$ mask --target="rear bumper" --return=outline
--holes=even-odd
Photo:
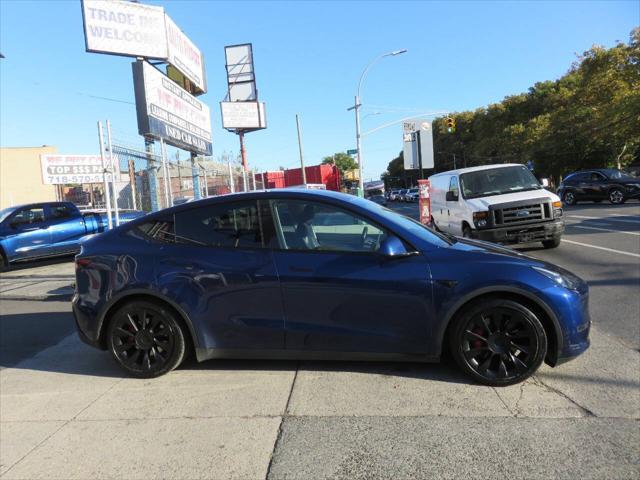
[[[472,236],[479,239],[496,243],[511,244],[524,243],[548,240],[561,236],[563,234],[565,225],[563,219],[558,219],[551,221],[521,225],[498,228],[494,228],[472,231]]]
[[[93,324],[91,320],[91,316],[86,313],[79,305],[79,297],[76,293],[72,299],[72,311],[79,337],[85,343],[95,348],[104,350],[104,346],[100,343],[99,334],[97,331],[91,329],[89,326]]]

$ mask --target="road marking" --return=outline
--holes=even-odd
[[[640,258],[640,254],[636,254],[634,253],[617,250],[604,247],[587,244],[570,240],[567,240],[563,238],[561,242],[566,243],[578,245],[606,251],[623,255],[626,255],[638,258]]]
[[[577,225],[577,224],[568,223],[567,225],[571,227],[592,230],[609,232],[627,234],[629,235],[640,236],[640,232],[635,232],[616,230],[608,229],[604,228],[600,228],[588,226]],[[601,224],[596,224],[599,225],[603,225]]]
[[[640,220],[618,219],[620,218],[606,218],[590,216],[570,215],[567,216],[572,218],[591,219],[596,219],[602,221],[613,221],[631,223],[635,223],[640,224]]]

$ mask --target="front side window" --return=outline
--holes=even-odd
[[[310,250],[356,252],[376,252],[387,234],[383,229],[360,217],[348,211],[329,205],[301,200],[276,200],[274,204],[274,221],[277,226],[283,248],[293,250]]]
[[[458,197],[458,185],[456,177],[451,177],[449,187],[449,191],[453,192],[454,197]]]
[[[257,206],[257,202],[253,201],[212,205],[175,212],[175,237],[177,243],[197,244],[206,246],[240,248],[245,247],[262,247],[263,243]]]
[[[21,225],[38,223],[43,222],[45,218],[44,213],[44,207],[33,207],[31,208],[26,208],[19,211],[12,217],[11,222],[12,225]]]

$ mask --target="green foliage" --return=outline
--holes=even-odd
[[[595,167],[617,166],[618,158],[623,167],[635,161],[640,161],[640,28],[636,28],[631,34],[628,44],[620,43],[609,49],[595,46],[581,55],[566,74],[557,80],[538,82],[525,93],[506,97],[502,102],[475,110],[455,114],[456,133],[448,133],[443,118],[436,119],[433,124],[436,171],[453,169],[453,155],[455,152],[458,167],[507,162],[524,163],[532,161],[537,175],[556,178],[576,169]],[[401,164],[396,157],[389,165],[387,176],[403,176],[396,171]]]
[[[331,164],[335,163],[338,168],[340,172],[341,176],[343,176],[345,171],[352,170],[358,168],[358,166],[354,159],[349,155],[343,152],[339,152],[331,156],[324,157],[322,161],[323,164]]]

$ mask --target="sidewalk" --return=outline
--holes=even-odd
[[[74,263],[69,261],[59,263],[27,268],[20,268],[0,273],[0,300],[41,300],[45,301],[58,300],[70,300],[73,293],[73,285],[75,280]]]

